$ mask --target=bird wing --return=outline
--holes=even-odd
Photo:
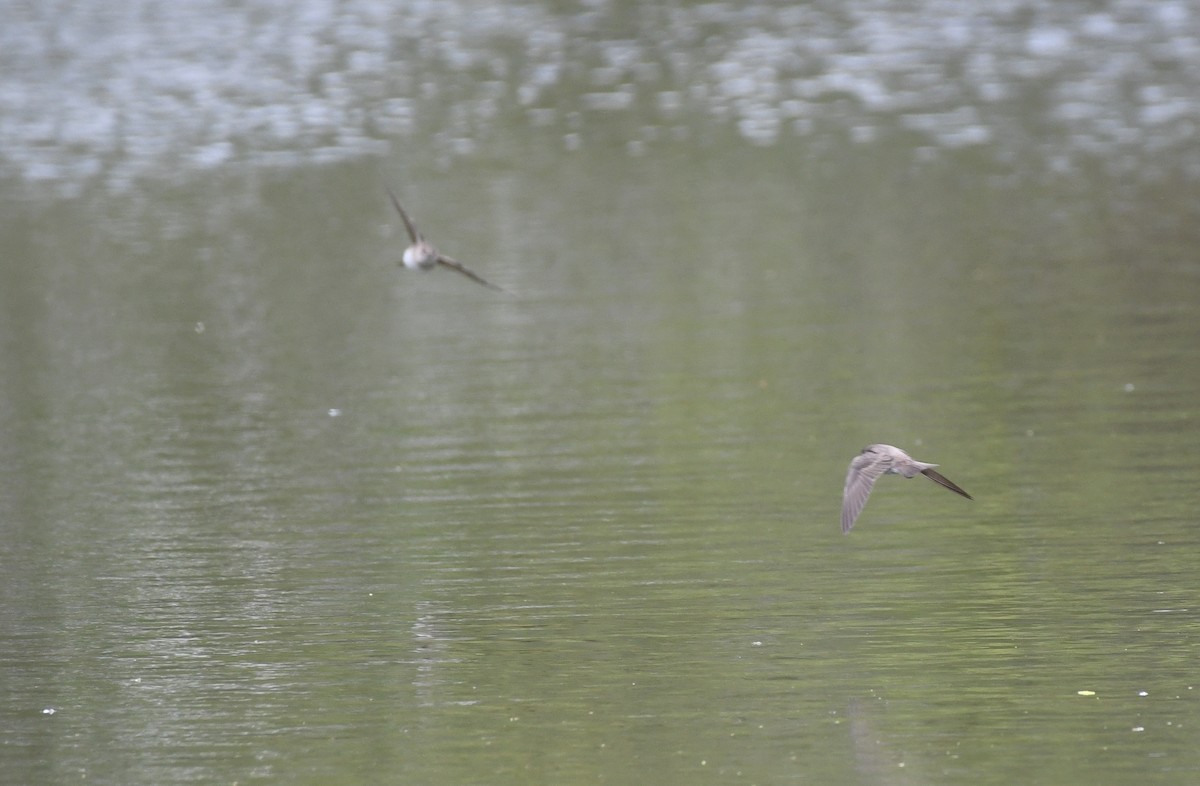
[[[848,533],[863,509],[876,481],[891,465],[893,460],[891,456],[883,453],[861,453],[851,461],[845,483],[841,516],[842,533]]]
[[[921,471],[926,476],[940,485],[956,493],[969,499],[973,500],[973,497],[954,483],[929,467]]]
[[[504,292],[502,288],[486,280],[455,260],[440,254],[437,259],[437,263],[454,270],[479,283],[493,290]]]
[[[423,238],[412,222],[407,214],[402,207],[398,199],[390,188],[385,187],[390,198],[395,208],[398,212],[403,221],[410,239],[411,243],[415,244],[421,242]]]

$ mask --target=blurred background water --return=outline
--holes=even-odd
[[[1200,14],[1187,2],[725,4],[378,2],[0,3],[0,769],[3,782],[574,783],[1194,783],[1200,770],[1195,653],[1200,644],[1195,429],[1200,372]],[[883,479],[851,536],[837,528],[845,465],[865,443],[892,442],[941,468],[976,498],[970,503],[921,480]],[[383,189],[393,187],[430,240],[510,293],[492,292],[446,269],[423,275],[395,269],[407,239]]]

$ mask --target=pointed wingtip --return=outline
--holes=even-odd
[[[399,214],[405,226],[407,232],[410,238],[411,243],[415,244],[420,242],[423,238],[401,205],[398,198],[389,186],[385,185],[384,188],[396,210]]]
[[[509,291],[485,279],[472,271],[461,263],[453,259],[440,254],[436,260],[438,264],[453,270],[482,285],[492,290],[507,294],[511,294]]]
[[[945,488],[973,501],[974,499],[970,494],[953,482],[944,476],[930,468],[927,468],[921,471],[927,477]]]
[[[853,527],[861,511],[854,511],[848,506],[844,504],[841,516],[841,528],[844,535],[849,533]]]

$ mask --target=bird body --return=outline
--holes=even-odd
[[[939,465],[915,460],[900,448],[884,444],[874,444],[866,447],[850,463],[844,488],[841,523],[843,533],[848,533],[862,511],[877,479],[884,474],[898,474],[909,479],[921,473],[943,487],[969,499],[973,499],[967,492],[933,469]]]
[[[402,263],[404,267],[414,270],[429,270],[437,266],[439,254],[433,246],[422,240],[407,247],[402,255]]]

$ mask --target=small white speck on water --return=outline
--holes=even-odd
[[[1128,393],[1132,393],[1135,389],[1135,385],[1132,383],[1126,383],[1124,386],[1124,392]]]
[[[342,414],[342,410],[335,408],[330,408],[327,413],[329,417],[337,417]]]
[[[201,321],[197,321],[194,326],[194,331],[198,334],[204,333],[205,329],[205,324]]]

